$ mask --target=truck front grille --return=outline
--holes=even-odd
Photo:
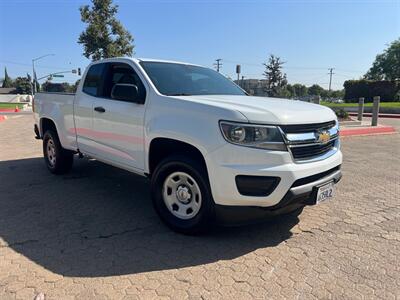
[[[295,162],[305,162],[323,159],[328,157],[335,153],[339,146],[339,142],[338,137],[339,131],[336,120],[326,122],[310,124],[288,125],[281,125],[280,127],[284,137],[285,142]]]
[[[332,121],[321,123],[308,124],[292,125],[282,125],[280,126],[283,131],[287,134],[292,133],[301,133],[312,132],[320,130],[332,128],[336,123],[336,121]]]
[[[318,144],[314,145],[297,147],[292,147],[291,150],[294,159],[299,160],[305,160],[314,158],[325,154],[334,148],[335,144],[335,140],[331,141],[326,144],[322,144],[322,145]]]

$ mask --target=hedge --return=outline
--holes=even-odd
[[[358,102],[359,97],[364,97],[366,102],[372,102],[374,96],[380,96],[382,102],[389,102],[400,101],[399,97],[400,91],[400,81],[384,81],[362,80],[349,80],[344,82],[345,94],[344,98],[346,102]]]

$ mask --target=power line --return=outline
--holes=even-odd
[[[282,68],[285,69],[289,69],[308,70],[320,70],[331,69],[328,67],[313,67],[299,66],[283,65]],[[262,67],[263,65],[262,63],[246,62],[224,59],[224,62],[234,64],[238,64],[252,66]],[[339,68],[335,68],[333,69],[337,70],[350,73],[362,73],[366,71],[357,70],[352,70]]]
[[[251,66],[263,67],[263,63],[244,62],[239,61],[229,60],[224,59],[225,62],[235,64],[239,64]],[[295,69],[314,70],[323,70],[327,68],[325,67],[311,67],[293,66],[287,66],[283,65],[282,68],[287,69]]]
[[[32,67],[32,64],[11,61],[5,60],[0,60],[0,63],[6,64],[10,64],[24,66]],[[50,66],[42,65],[38,65],[34,67],[36,68],[51,69],[58,69],[56,70],[67,68],[69,67],[62,67]]]
[[[222,59],[220,58],[219,58],[215,60],[217,62],[213,64],[216,68],[217,72],[220,72],[220,70],[222,66],[222,61],[221,63]]]

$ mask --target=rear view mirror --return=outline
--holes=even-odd
[[[133,102],[143,104],[143,100],[139,99],[139,95],[138,88],[136,85],[132,84],[124,84],[120,83],[122,84],[115,84],[112,89],[111,94],[111,98],[117,100]]]

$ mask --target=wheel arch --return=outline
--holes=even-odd
[[[41,118],[40,119],[40,132],[42,139],[43,137],[45,132],[50,129],[53,129],[57,134],[58,136],[58,132],[56,122],[54,122],[54,120],[48,117],[43,117]]]
[[[157,137],[152,139],[149,145],[148,158],[148,174],[151,176],[159,163],[164,159],[172,155],[183,155],[188,156],[194,159],[200,163],[204,166],[206,173],[207,171],[207,166],[205,158],[201,151],[196,147],[186,142],[180,140],[169,138],[161,137]]]

